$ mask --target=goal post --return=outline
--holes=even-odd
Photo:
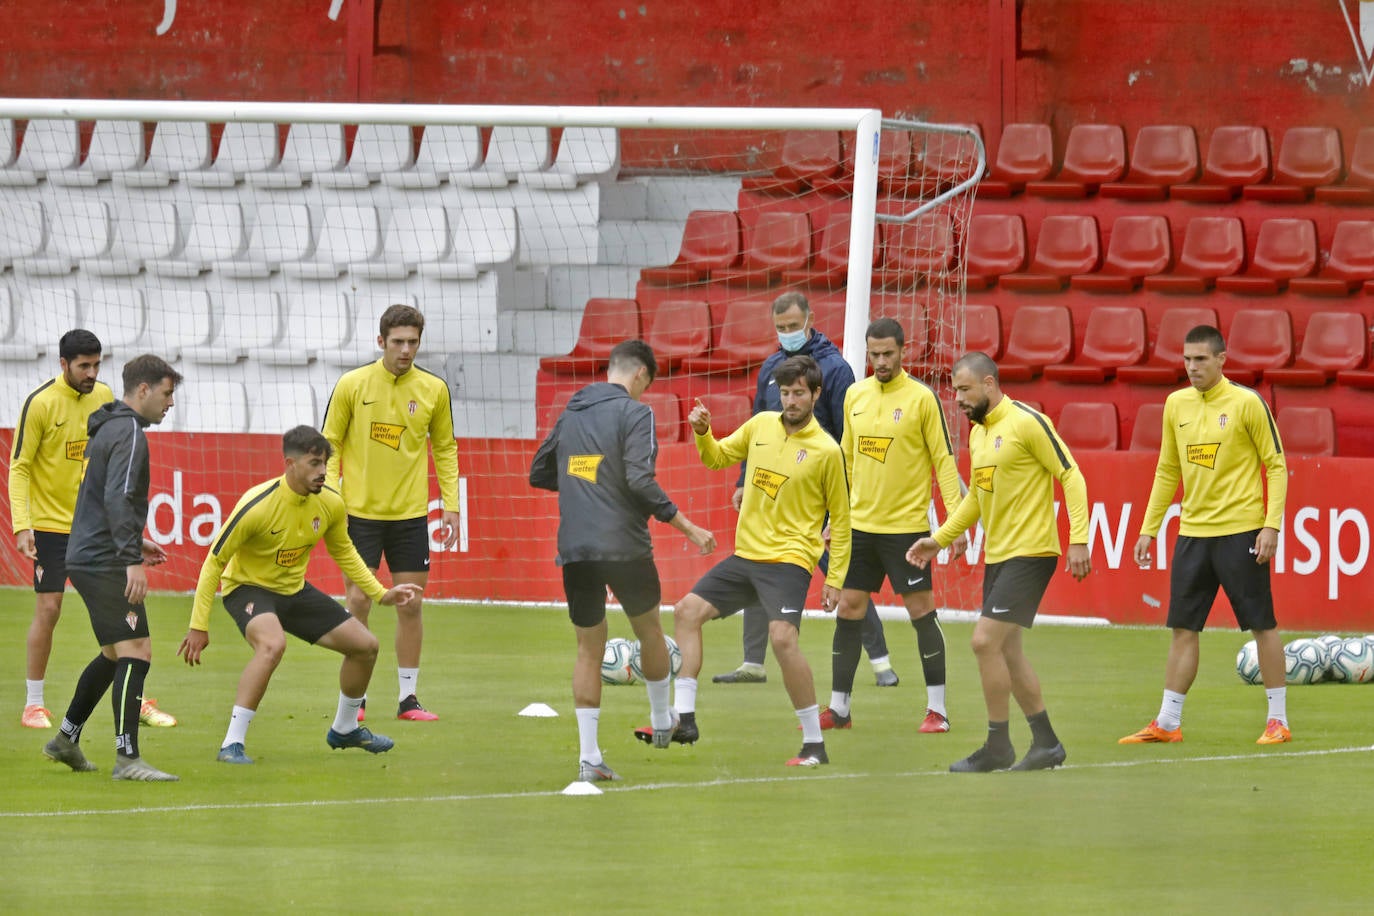
[[[961,345],[962,239],[984,154],[976,130],[883,119],[877,110],[330,104],[264,102],[0,99],[0,123],[14,140],[11,156],[0,146],[0,257],[9,267],[0,286],[0,400],[6,464],[26,394],[58,373],[57,338],[70,327],[89,326],[106,344],[105,380],[119,393],[118,370],[136,352],[159,352],[187,378],[167,423],[154,430],[154,494],[148,529],[173,555],[157,584],[168,589],[191,589],[205,548],[244,488],[280,470],[279,433],[299,421],[318,425],[337,376],[376,357],[376,317],[392,301],[417,305],[427,318],[419,364],[449,381],[462,473],[464,532],[453,557],[436,556],[430,590],[437,597],[523,601],[560,599],[552,565],[557,504],[525,483],[529,456],[571,391],[605,371],[596,353],[595,315],[629,306],[637,333],[699,349],[667,359],[651,395],[661,431],[660,476],[683,509],[731,545],[733,476],[703,470],[682,427],[695,396],[747,406],[763,356],[777,346],[769,330],[759,338],[769,301],[788,289],[804,290],[857,376],[865,374],[863,333],[870,318],[884,313],[920,324],[908,369],[940,389],[939,362]],[[654,530],[667,597],[686,589],[704,567],[684,551],[673,532]],[[25,584],[32,571],[7,538],[0,552],[0,579]],[[717,246],[733,232],[733,246],[714,267],[683,266],[684,252]],[[338,588],[338,573],[325,563],[311,574]],[[972,607],[956,588],[941,603]],[[692,236],[699,222],[717,235]]]

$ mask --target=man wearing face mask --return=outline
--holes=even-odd
[[[792,356],[805,355],[815,360],[822,370],[822,389],[815,404],[814,414],[821,427],[839,443],[843,435],[845,393],[855,380],[853,372],[835,343],[814,327],[813,315],[807,298],[801,292],[789,291],[779,296],[772,305],[773,320],[781,348],[762,364],[752,413],[781,410],[781,399],[772,373],[782,361]],[[761,608],[749,607],[743,613],[743,662],[736,670],[712,677],[714,683],[762,683],[766,681],[764,663],[768,642],[768,621]],[[863,644],[873,666],[878,687],[897,686],[899,679],[890,662],[882,624],[874,604],[870,599],[863,622],[862,633]],[[743,497],[746,468],[742,467],[732,502],[738,512]],[[828,554],[824,554],[819,562],[823,571],[828,570]]]

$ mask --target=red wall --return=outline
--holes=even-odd
[[[1284,531],[1274,581],[1279,620],[1285,629],[1370,629],[1367,589],[1374,484],[1365,459],[1290,459],[1291,476]],[[557,497],[528,487],[528,465],[537,443],[529,441],[461,440],[460,462],[467,490],[467,551],[435,557],[429,591],[435,597],[562,602],[561,579],[555,566]],[[192,591],[208,544],[244,489],[281,472],[278,437],[159,433],[151,437],[154,469],[149,531],[168,548],[170,563],[152,574],[154,588]],[[1168,593],[1168,570],[1138,570],[1130,559],[1155,466],[1152,454],[1080,453],[1095,517],[1090,542],[1094,572],[1081,584],[1060,573],[1043,603],[1047,612],[1103,617],[1118,623],[1163,623]],[[702,559],[672,528],[652,523],[666,602],[680,598],[709,566],[732,549],[735,514],[728,506],[735,472],[703,469],[693,444],[665,445],[659,459],[660,481],[691,519],[715,532],[722,546],[714,558]],[[977,607],[982,569],[960,561],[940,568],[938,598],[944,606]],[[0,538],[0,582],[17,585],[27,583],[31,566],[14,552],[12,538]],[[311,580],[335,594],[342,593],[342,578],[321,546],[311,568]],[[1218,624],[1232,624],[1223,599],[1215,616]],[[8,454],[10,431],[0,431],[0,447]],[[1166,551],[1176,529],[1176,521],[1165,527]],[[819,577],[815,578],[811,606],[818,607]]]

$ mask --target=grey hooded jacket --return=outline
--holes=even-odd
[[[148,514],[150,477],[148,444],[144,430],[150,423],[121,400],[100,407],[88,419],[88,439],[85,451],[86,469],[80,486],[67,548],[66,566],[81,569],[110,569],[142,564],[143,534]]]

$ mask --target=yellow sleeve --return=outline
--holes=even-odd
[[[696,445],[704,465],[711,469],[722,469],[737,463],[747,457],[749,437],[757,416],[756,414],[723,440],[717,440],[710,430],[705,435],[694,434]]]
[[[344,440],[350,429],[352,414],[353,373],[346,373],[336,384],[329,400],[324,419],[322,433],[332,446],[332,453],[327,464],[326,485],[337,490],[339,486],[341,467],[341,453]]]
[[[438,378],[440,392],[431,416],[429,431],[430,445],[444,509],[455,512],[459,510],[459,497],[458,492],[459,468],[450,394],[447,383]]]
[[[1089,509],[1086,482],[1067,446],[1052,428],[1046,424],[1043,428],[1046,435],[1029,437],[1034,444],[1032,453],[1041,465],[1059,480],[1070,522],[1069,544],[1088,544]]]
[[[856,461],[854,436],[851,428],[852,424],[848,422],[853,401],[859,387],[855,384],[846,390],[842,411],[845,420],[840,443],[847,476],[851,475]]]
[[[825,584],[837,588],[842,588],[847,574],[851,552],[850,496],[843,455],[836,462],[837,466],[827,475],[825,482],[830,531],[830,559]]]
[[[1166,401],[1163,413],[1160,453],[1141,528],[1140,534],[1156,537],[1165,515],[1181,480],[1181,467],[1179,462],[1173,401]]]
[[[981,508],[974,490],[970,489],[942,526],[934,533],[933,538],[941,548],[948,547],[961,534],[976,524],[981,514]]]
[[[1246,412],[1247,429],[1254,443],[1258,455],[1265,468],[1267,480],[1267,498],[1264,527],[1281,530],[1285,507],[1288,476],[1285,459],[1279,433],[1267,405],[1262,398],[1257,396],[1250,399],[1251,409]]]
[[[11,510],[13,534],[32,528],[32,519],[30,511],[30,489],[32,465],[42,438],[44,422],[41,408],[31,402],[28,409],[23,411],[23,422],[21,428],[15,431],[15,448],[12,455],[8,481],[8,491]]]
[[[199,574],[194,599],[189,629],[208,632],[213,603],[226,567],[245,540],[258,532],[253,511],[244,509],[256,494],[252,489],[240,499],[228,517],[232,521],[217,536],[206,556]]]
[[[928,400],[923,419],[923,434],[948,518],[954,513],[962,501],[964,489],[952,451],[952,443],[939,400],[932,395]]]
[[[325,531],[323,539],[331,556],[345,575],[374,601],[379,601],[387,590],[366,565],[348,536],[346,514],[341,509]]]

